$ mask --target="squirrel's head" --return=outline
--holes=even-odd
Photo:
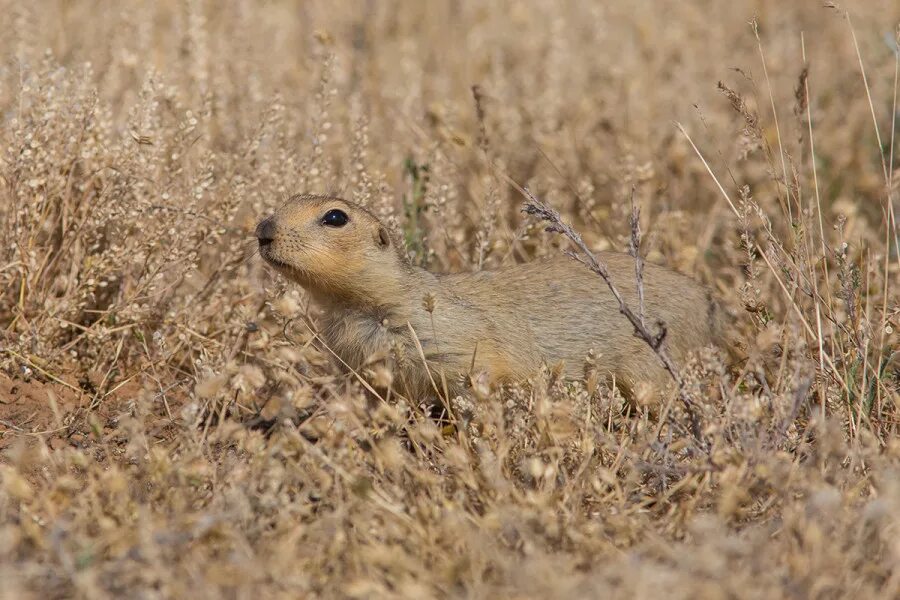
[[[259,223],[255,231],[261,257],[288,278],[298,283],[316,296],[334,301],[346,300],[350,301],[375,295],[376,287],[398,271],[404,260],[388,230],[381,221],[366,209],[354,203],[335,197],[308,195],[299,195],[290,199],[273,214]]]

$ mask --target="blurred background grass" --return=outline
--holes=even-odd
[[[897,3],[875,0],[839,6],[810,2],[249,2],[100,2],[0,2],[1,193],[0,304],[1,383],[0,594],[19,597],[185,596],[644,597],[895,596],[898,588],[897,338],[896,149]],[[476,390],[477,399],[460,399],[466,427],[442,433],[415,404],[373,406],[312,342],[305,294],[268,273],[252,250],[254,222],[295,192],[336,193],[366,204],[402,233],[414,260],[435,270],[454,271],[496,266],[558,251],[553,240],[520,213],[522,199],[510,179],[560,209],[595,249],[626,249],[631,190],[642,207],[645,255],[706,282],[723,299],[748,360],[729,373],[712,354],[689,366],[695,392],[708,400],[704,415],[709,454],[678,437],[678,406],[630,407],[605,386],[560,383],[541,373],[527,390]]]

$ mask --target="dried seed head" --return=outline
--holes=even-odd
[[[430,314],[435,310],[436,302],[436,298],[434,294],[429,291],[424,295],[423,300],[423,306],[426,311]]]

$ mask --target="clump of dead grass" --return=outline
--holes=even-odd
[[[761,24],[746,27],[757,6],[671,4],[667,12],[622,2],[593,7],[543,2],[490,6],[464,2],[398,6],[372,3],[359,10],[325,3],[216,4],[192,0],[109,9],[101,3],[43,12],[22,3],[2,8],[14,34],[3,39],[0,246],[0,390],[0,578],[9,597],[234,596],[584,597],[879,596],[897,595],[898,421],[896,170],[897,8],[887,2],[855,7],[852,22],[839,10],[800,5],[769,7]],[[723,298],[740,361],[710,351],[677,368],[682,395],[663,405],[624,402],[586,359],[584,382],[561,382],[551,366],[528,386],[496,391],[475,380],[471,397],[451,399],[451,425],[404,401],[378,402],[316,347],[306,295],[271,276],[253,255],[254,220],[295,191],[342,193],[372,208],[403,236],[415,261],[438,270],[485,268],[559,251],[556,241],[519,213],[524,188],[551,204],[592,249],[628,249],[631,200],[642,207],[640,253],[700,278]]]

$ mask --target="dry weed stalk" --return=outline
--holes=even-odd
[[[644,321],[643,290],[643,264],[639,254],[640,250],[640,230],[638,222],[639,212],[633,204],[631,224],[631,246],[635,259],[636,281],[640,303],[638,315],[629,307],[612,280],[607,267],[587,246],[579,233],[563,221],[559,213],[536,198],[528,188],[523,188],[528,199],[522,211],[549,223],[545,231],[563,234],[579,249],[581,256],[573,252],[567,253],[574,259],[582,263],[602,278],[618,303],[620,313],[626,317],[634,329],[634,335],[645,342],[658,357],[678,388],[678,393],[690,420],[691,434],[701,450],[708,453],[709,443],[704,436],[697,403],[688,390],[677,366],[664,345],[667,330],[664,321],[656,321],[657,332],[651,332]]]
[[[900,523],[898,374],[897,85],[900,60],[895,37],[900,5],[884,1],[854,3],[852,22],[810,3],[768,3],[760,27],[747,30],[756,2],[598,3],[441,1],[372,3],[210,1],[65,3],[65,10],[40,10],[40,4],[0,0],[0,54],[0,211],[0,597],[522,597],[780,597],[792,594],[888,598],[900,595],[895,534]],[[679,394],[655,411],[625,402],[586,362],[583,383],[538,373],[533,386],[497,391],[476,379],[471,397],[447,398],[456,428],[425,414],[415,399],[376,396],[368,373],[348,373],[318,342],[307,296],[261,268],[251,233],[258,217],[295,192],[338,192],[359,199],[411,240],[418,259],[439,272],[526,261],[559,251],[500,181],[535,189],[588,248],[606,250],[629,214],[637,286],[644,261],[667,263],[717,289],[750,356],[734,376],[712,352],[675,367],[710,450],[704,453]],[[659,351],[667,344],[637,298],[630,312]],[[636,183],[643,214],[625,196]],[[665,124],[684,122],[684,137]],[[402,197],[418,211],[404,214]]]

